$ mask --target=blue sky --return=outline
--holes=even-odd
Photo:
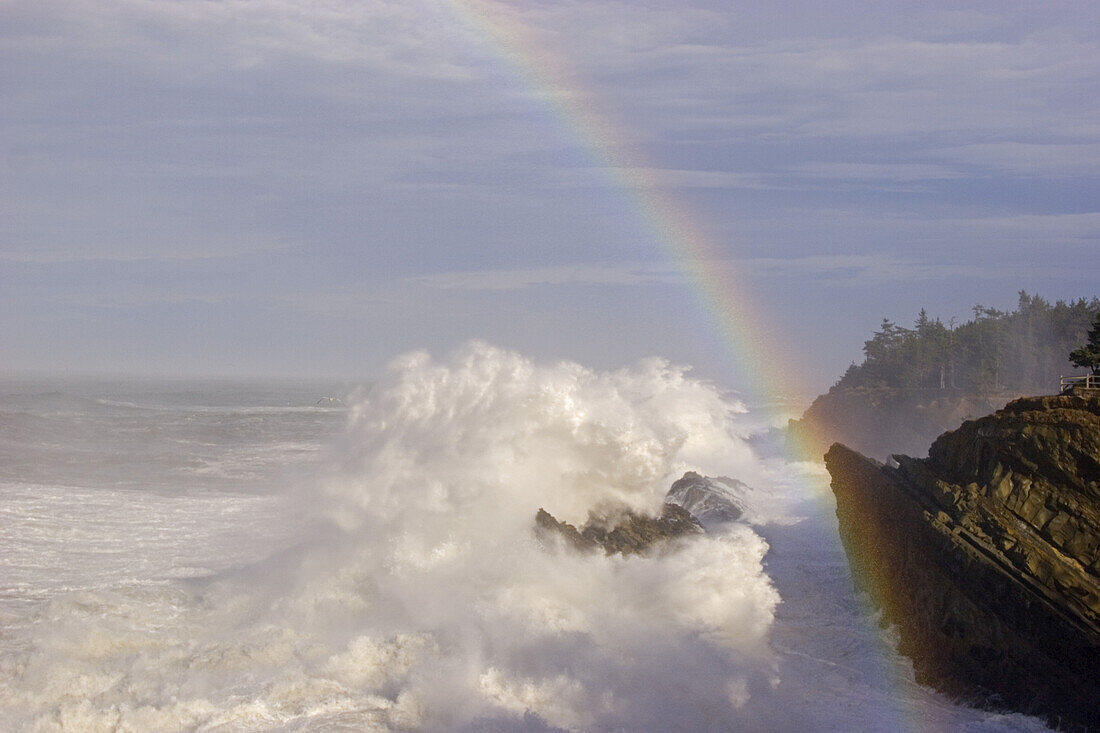
[[[0,2],[0,327],[5,371],[104,372],[125,374],[369,376],[400,352],[419,347],[442,353],[469,338],[480,338],[543,359],[568,358],[606,369],[654,354],[694,365],[699,374],[736,387],[763,366],[730,345],[676,261],[640,218],[629,193],[560,114],[553,90],[535,88],[458,2],[295,2],[291,0],[40,2]],[[1100,6],[1092,2],[586,2],[484,4],[523,26],[538,43],[527,62],[553,59],[618,135],[601,145],[640,153],[666,194],[710,235],[718,255],[742,275],[745,301],[754,303],[813,393],[834,382],[884,316],[908,323],[922,306],[941,319],[966,318],[975,303],[1010,309],[1021,288],[1054,299],[1097,295],[1100,281]]]

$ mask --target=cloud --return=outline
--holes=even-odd
[[[763,139],[863,138],[860,148],[881,155],[875,141],[902,136],[889,152],[892,163],[904,163],[908,145],[936,146],[940,139],[914,137],[935,134],[974,144],[1008,136],[1030,139],[1086,133],[1095,119],[1100,52],[1094,40],[1059,18],[966,18],[963,25],[930,35],[935,9],[924,15],[894,11],[877,26],[853,21],[846,30],[837,28],[837,18],[825,20],[822,8],[819,29],[784,30],[775,22],[751,26],[754,35],[747,37],[730,28],[730,14],[714,22],[712,35],[690,42],[673,26],[651,53],[635,54],[620,45],[581,46],[582,56],[574,62],[586,87],[594,87],[625,131],[650,144],[671,140],[713,140],[720,136],[750,143]],[[678,9],[648,13],[656,26]],[[816,14],[802,6],[792,16]],[[644,129],[629,121],[646,119]]]
[[[491,270],[443,273],[411,278],[405,282],[409,285],[443,289],[493,291],[503,291],[545,286],[588,285],[633,286],[667,283],[677,284],[685,281],[685,276],[670,264],[652,263],[616,263],[612,264],[580,264],[564,266],[511,270]]]
[[[52,264],[75,263],[133,263],[137,264],[178,263],[208,260],[213,261],[226,261],[258,255],[285,252],[290,248],[288,244],[257,241],[250,241],[246,238],[230,240],[187,242],[186,246],[173,246],[170,234],[156,242],[148,242],[144,247],[140,244],[120,243],[114,246],[109,241],[93,248],[86,247],[72,248],[61,243],[33,248],[22,249],[15,247],[0,251],[0,262]]]
[[[1074,245],[1079,244],[1095,247],[1100,238],[1100,212],[1081,213],[1027,214],[988,217],[959,222],[960,227],[1000,240],[1023,240],[1031,242],[1041,242],[1045,239],[1048,244]]]
[[[1015,141],[978,143],[929,151],[928,156],[979,166],[994,174],[1009,174],[1019,176],[1064,176],[1068,174],[1094,176],[1100,167],[1100,143],[1067,143],[1056,141],[1039,143]]]
[[[1091,9],[1033,5],[961,11],[947,0],[879,3],[857,14],[837,12],[836,4],[746,4],[487,0],[479,3],[238,0],[169,3],[134,0],[60,3],[0,2],[0,129],[0,251],[6,292],[26,293],[44,306],[77,297],[97,301],[120,289],[127,298],[200,297],[241,309],[240,292],[276,294],[286,307],[360,325],[382,307],[389,332],[419,337],[421,324],[446,321],[474,300],[486,307],[467,318],[468,332],[493,331],[521,301],[549,300],[571,286],[615,289],[643,301],[646,289],[683,281],[638,210],[635,189],[654,189],[714,237],[714,250],[768,278],[826,278],[853,284],[893,282],[904,276],[941,284],[967,277],[1072,276],[1076,288],[1084,271],[1062,263],[1095,245],[1100,58]],[[413,319],[402,289],[423,296]]]
[[[295,0],[229,0],[213,3],[160,3],[143,0],[113,0],[106,3],[53,5],[19,1],[6,4],[4,15],[8,22],[2,48],[32,53],[49,52],[126,63],[142,58],[145,73],[166,74],[192,80],[211,74],[254,69],[288,58],[309,59],[323,64],[364,66],[389,75],[453,78],[468,77],[471,54],[461,32],[454,32],[450,17],[428,2],[312,3]]]
[[[961,178],[964,174],[947,166],[942,165],[915,163],[897,163],[814,162],[793,168],[794,173],[814,178],[833,179],[844,179],[862,181],[907,182],[954,179]]]
[[[754,277],[807,278],[822,278],[854,286],[894,282],[937,282],[961,280],[972,282],[980,280],[1016,282],[1027,282],[1036,277],[1070,279],[1081,274],[1081,266],[1071,261],[1054,261],[1041,265],[1012,262],[1008,263],[989,262],[985,263],[942,262],[880,254],[864,255],[835,255],[787,258],[754,258],[731,264]]]

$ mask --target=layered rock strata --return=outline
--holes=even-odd
[[[969,422],[935,440],[925,460],[896,455],[887,467],[838,444],[825,454],[836,500],[840,533],[855,576],[881,608],[884,620],[897,627],[900,651],[912,659],[918,680],[953,695],[987,707],[1011,709],[1041,715],[1054,726],[1068,730],[1100,729],[1100,397],[1081,395],[1017,399],[995,414]]]

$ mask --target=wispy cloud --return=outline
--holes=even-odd
[[[1083,269],[1100,272],[1100,263],[1094,266],[1073,261],[1052,260],[1042,265],[1014,262],[938,262],[887,254],[836,254],[789,257],[757,257],[693,263],[698,269],[713,266],[738,272],[753,278],[822,278],[851,285],[904,281],[909,283],[954,280],[981,280],[1024,281],[1036,277],[1079,277]],[[500,292],[536,288],[548,288],[581,285],[643,287],[655,284],[691,286],[692,281],[682,267],[671,262],[626,264],[595,264],[528,269],[451,272],[407,279],[384,287],[386,291],[405,291],[417,288],[463,291],[481,291]],[[1011,222],[987,222],[991,226],[1011,226]]]
[[[113,0],[103,3],[52,5],[24,1],[7,3],[3,13],[6,25],[0,48],[27,53],[49,52],[71,57],[91,57],[128,63],[140,57],[147,73],[166,74],[194,82],[209,74],[246,71],[277,65],[289,58],[311,59],[324,64],[365,66],[386,75],[451,78],[469,76],[473,55],[463,34],[454,30],[451,16],[427,2],[314,3],[297,0],[228,0],[211,3],[160,3],[143,0]]]
[[[1023,176],[1052,175],[1056,176],[1079,175],[1097,176],[1100,169],[1100,143],[1068,143],[1053,140],[1041,143],[1015,141],[976,143],[950,148],[929,151],[928,156],[980,166],[991,173]]]
[[[755,277],[777,277],[798,279],[821,278],[851,286],[863,286],[877,283],[904,282],[908,284],[954,281],[1002,281],[1012,283],[1026,283],[1037,277],[1048,278],[1079,278],[1082,273],[1081,265],[1070,261],[1052,261],[1042,265],[991,262],[983,263],[953,262],[937,262],[887,255],[874,254],[870,255],[840,255],[786,258],[755,258],[732,264]],[[1100,272],[1100,266],[1085,265],[1085,269]]]
[[[164,314],[198,301],[220,317],[246,311],[259,323],[263,298],[340,330],[344,321],[384,323],[386,335],[445,334],[465,307],[467,332],[500,329],[520,301],[539,314],[558,296],[633,298],[619,326],[651,295],[687,282],[640,216],[631,189],[653,187],[712,236],[715,253],[773,288],[823,282],[866,289],[867,299],[902,297],[882,283],[927,283],[927,291],[951,295],[963,280],[1010,284],[1036,278],[1079,288],[1100,232],[1096,173],[1100,159],[1100,44],[1095,37],[1097,11],[1087,4],[991,4],[975,12],[948,0],[870,4],[859,13],[839,13],[835,4],[783,0],[755,3],[493,0],[492,9],[525,29],[520,38],[483,33],[477,17],[432,0],[370,2],[285,0],[42,2],[0,1],[0,296],[37,304],[115,303],[136,313],[161,297],[164,329],[188,321]],[[593,320],[593,343],[626,338]],[[45,328],[11,326],[31,340],[52,338]],[[27,325],[22,310],[8,307],[3,323]],[[830,302],[794,302],[789,307],[828,312]],[[807,333],[824,350],[831,336]],[[41,351],[70,349],[57,338]]]
[[[820,179],[886,182],[910,182],[955,179],[964,177],[964,173],[945,165],[914,163],[892,163],[814,162],[795,167],[791,170],[796,174]]]
[[[109,242],[93,246],[82,243],[77,247],[70,247],[65,244],[47,245],[31,249],[0,249],[0,262],[52,264],[79,263],[183,263],[202,261],[225,261],[260,255],[288,252],[291,248],[289,244],[251,241],[246,236],[239,240],[225,241],[189,241],[183,246],[173,246],[173,238],[170,234],[146,245],[126,243],[121,245],[113,245]]]
[[[985,238],[1005,240],[1022,240],[1039,244],[1055,245],[1080,244],[1095,248],[1100,240],[1100,212],[1082,213],[1024,214],[986,217],[958,222],[960,229],[971,231]],[[1047,249],[1049,255],[1058,255],[1056,251]]]
[[[440,289],[494,291],[518,290],[532,287],[578,285],[634,286],[662,283],[683,283],[686,277],[671,264],[651,263],[615,263],[611,264],[582,264],[528,269],[471,271],[443,273],[411,278],[405,281],[408,285]]]

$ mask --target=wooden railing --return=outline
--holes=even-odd
[[[1091,375],[1063,377],[1060,378],[1060,392],[1064,392],[1072,388],[1096,389],[1100,389],[1100,375],[1090,374]]]

